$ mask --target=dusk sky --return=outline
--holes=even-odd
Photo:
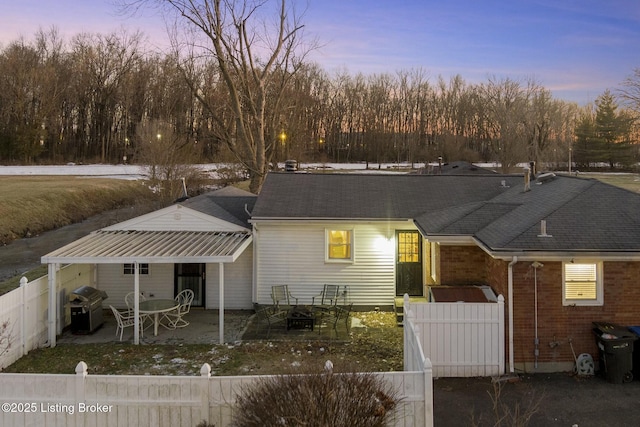
[[[622,81],[640,67],[640,0],[440,0],[310,0],[304,20],[307,35],[319,38],[323,47],[312,54],[312,59],[330,73],[345,70],[353,74],[394,73],[400,70],[422,69],[434,83],[440,75],[446,79],[458,73],[468,83],[485,82],[491,77],[521,80],[532,78],[553,92],[555,97],[584,104],[592,101],[607,88],[614,90],[621,87]],[[134,18],[117,16],[110,0],[0,0],[2,15],[0,29],[0,44],[4,46],[22,36],[30,40],[39,28],[47,29],[55,25],[66,39],[81,32],[109,33],[122,27],[143,30],[153,43],[160,46],[167,45],[162,18],[150,14]]]

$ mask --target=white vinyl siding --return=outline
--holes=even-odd
[[[320,293],[324,284],[335,284],[349,287],[348,300],[356,305],[392,305],[395,294],[395,252],[394,229],[414,229],[408,222],[337,223],[331,222],[317,223],[286,224],[256,223],[257,233],[255,240],[257,256],[256,264],[257,300],[261,303],[270,303],[271,285],[287,284],[294,297],[298,297],[303,304],[310,304],[312,297]],[[325,261],[325,230],[353,230],[353,263],[334,263]]]
[[[123,264],[97,264],[97,281],[99,289],[103,290],[107,293],[108,297],[103,304],[106,309],[111,304],[116,308],[125,308],[124,298],[126,294],[134,290],[134,275],[125,275],[123,272]],[[174,264],[149,264],[149,275],[139,275],[140,285],[140,291],[143,292],[146,298],[174,298]]]
[[[250,245],[239,258],[234,263],[224,263],[224,309],[252,309],[252,281],[253,249]],[[206,309],[219,309],[219,263],[207,264],[206,283]]]
[[[603,301],[602,272],[602,263],[563,263],[563,305],[602,305]]]

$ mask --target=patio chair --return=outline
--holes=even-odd
[[[135,292],[130,292],[125,295],[125,303],[127,307],[127,312],[129,316],[134,316],[134,302]],[[147,323],[147,319],[153,323],[151,318],[147,315],[141,315],[140,317],[143,324]],[[141,302],[146,300],[146,298],[143,294],[139,294],[139,301]]]
[[[288,289],[288,285],[277,285],[272,287],[271,294],[273,302],[275,307],[281,307],[285,310],[294,305],[298,305],[298,298],[292,296]],[[296,303],[292,304],[293,300]]]
[[[320,313],[320,321],[318,327],[319,333],[321,333],[323,324],[335,330],[337,338],[338,332],[338,325],[342,322],[344,322],[347,335],[350,330],[350,317],[353,306],[353,302],[349,304],[344,306],[336,305]]]
[[[125,295],[125,303],[127,307],[127,310],[132,314],[134,311],[134,300],[135,292],[129,292],[129,293]],[[146,297],[142,294],[140,294],[139,297],[139,301],[145,301]]]
[[[120,341],[122,341],[124,329],[128,327],[135,327],[135,315],[129,313],[128,311],[124,312],[119,311],[111,305],[109,306],[113,313],[115,319],[117,323],[116,336],[120,333]],[[144,326],[141,318],[139,323],[140,327],[140,335],[143,336]]]
[[[312,298],[312,306],[318,304],[321,306],[334,306],[338,303],[338,299],[340,295],[340,285],[335,285],[325,284],[321,293],[313,297]],[[319,299],[318,303],[316,303],[316,299]]]
[[[267,323],[267,338],[269,338],[270,331],[272,326],[280,323],[284,324],[287,318],[287,311],[281,309],[277,306],[273,305],[261,305],[257,303],[253,304],[256,315],[256,320],[260,323]]]
[[[191,304],[192,304],[194,297],[194,292],[190,289],[185,289],[179,293],[175,298],[176,302],[179,304],[176,310],[165,313],[161,321],[162,324],[168,329],[173,329],[185,327],[189,325],[189,322],[184,319],[184,316],[189,313]],[[162,323],[163,320],[166,320],[166,324]]]

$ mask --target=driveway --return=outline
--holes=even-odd
[[[41,257],[46,254],[78,239],[96,230],[131,218],[148,212],[153,209],[154,205],[141,205],[111,210],[91,217],[79,223],[72,224],[31,237],[16,240],[7,245],[0,246],[0,282],[24,273],[41,265]]]
[[[522,375],[514,382],[502,381],[502,401],[510,411],[526,412],[531,402],[539,401],[539,407],[531,416],[529,424],[516,424],[507,417],[501,424],[496,424],[492,408],[493,385],[490,378],[443,378],[434,380],[434,423],[436,427],[445,427],[490,426],[499,425],[504,426],[527,425],[531,427],[543,427],[556,426],[571,427],[636,426],[640,425],[640,380],[625,384],[610,384],[600,376],[584,378],[574,376],[567,373]]]

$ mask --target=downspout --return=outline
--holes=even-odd
[[[508,265],[508,299],[509,325],[508,330],[509,336],[509,367],[510,373],[514,373],[514,343],[513,332],[514,328],[513,315],[513,267],[518,261],[517,256],[513,256],[512,261]]]
[[[538,367],[539,349],[538,324],[538,295],[537,272],[538,268],[543,267],[543,264],[537,261],[536,261],[531,264],[534,269],[534,332],[534,367],[537,372]]]

